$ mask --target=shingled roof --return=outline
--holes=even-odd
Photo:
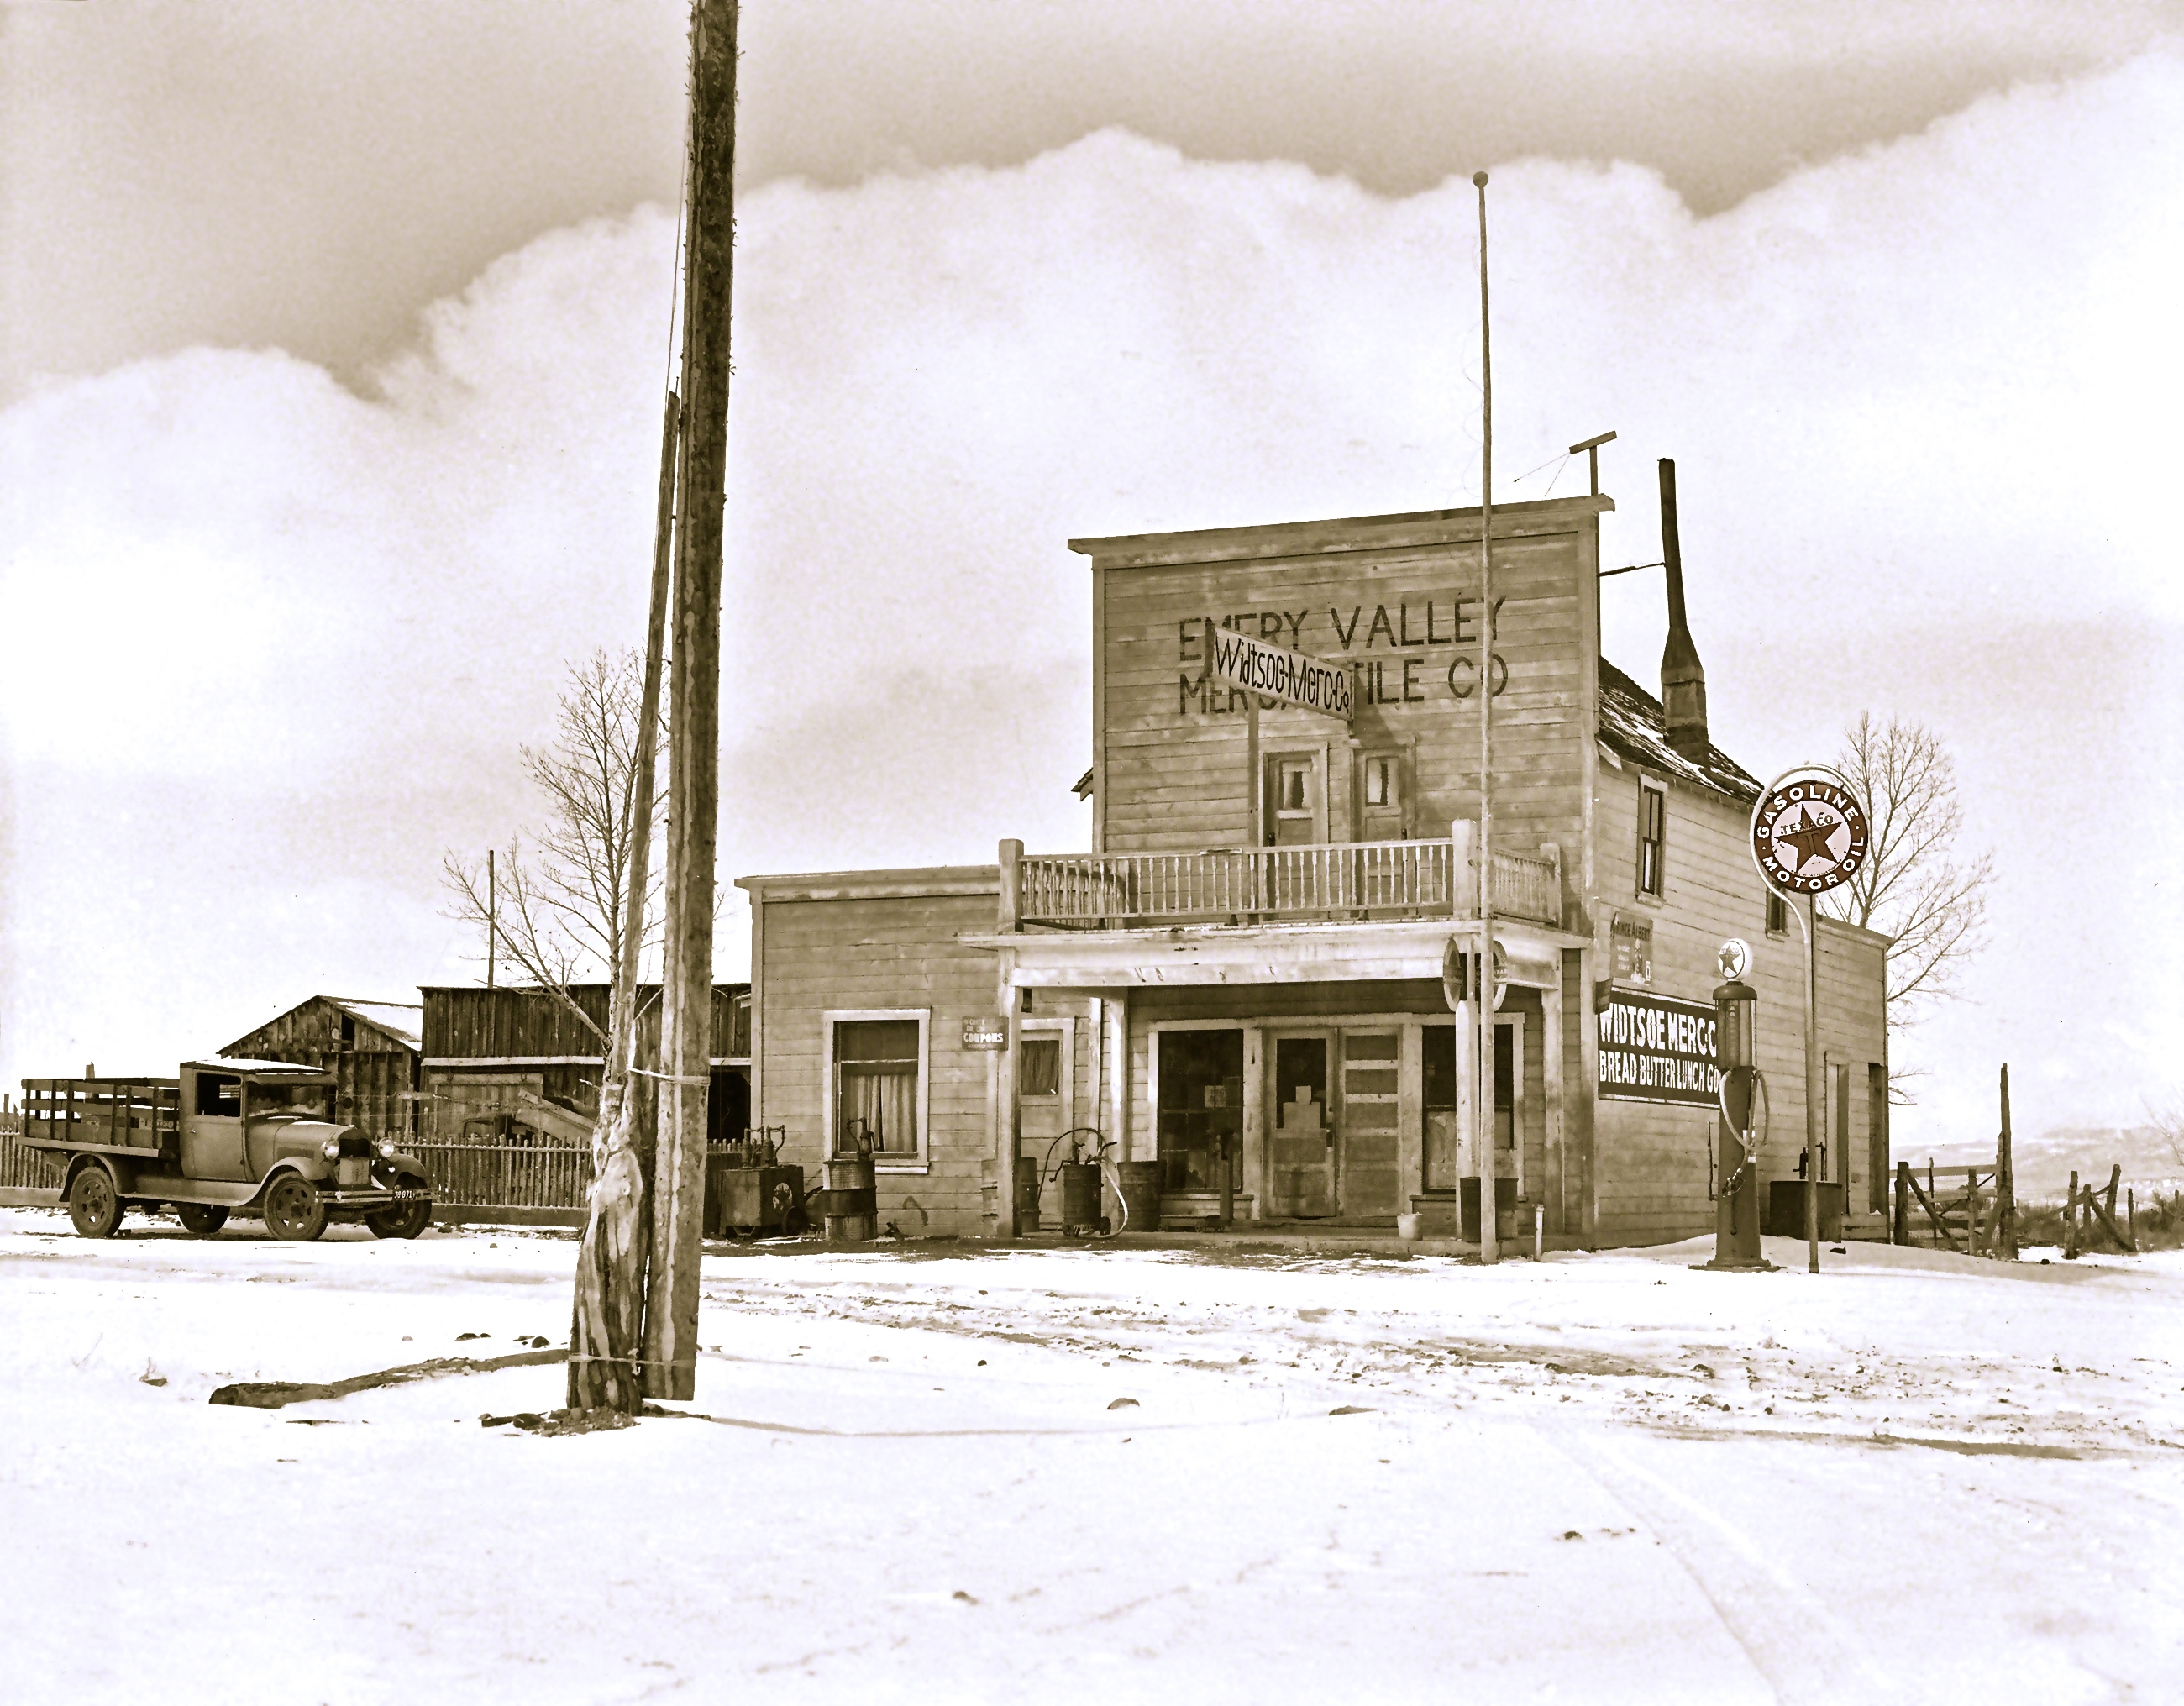
[[[1601,742],[1619,758],[1743,802],[1757,800],[1763,785],[1710,743],[1702,761],[1687,759],[1668,744],[1662,702],[1602,657],[1599,663],[1598,731]]]

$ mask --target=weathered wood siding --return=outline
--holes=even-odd
[[[824,1078],[828,1054],[823,1013],[845,1010],[928,1010],[927,1164],[922,1173],[888,1171],[878,1174],[879,1218],[894,1221],[905,1234],[980,1235],[985,1229],[980,1187],[993,1176],[992,1052],[962,1047],[964,1020],[992,1017],[999,1008],[994,955],[962,945],[961,936],[995,927],[998,879],[975,892],[818,899],[767,898],[761,885],[754,891],[755,937],[760,957],[755,971],[763,1010],[755,1126],[785,1127],[785,1159],[803,1165],[815,1183],[826,1153]],[[1061,1011],[1041,998],[1040,1016]]]
[[[1599,935],[1593,975],[1607,975],[1610,929],[1616,912],[1652,921],[1653,993],[1709,1004],[1720,979],[1717,954],[1723,939],[1741,936],[1753,950],[1747,981],[1759,995],[1759,1064],[1766,1080],[1771,1120],[1762,1157],[1762,1180],[1796,1176],[1804,1137],[1804,951],[1797,920],[1773,937],[1766,931],[1766,890],[1748,852],[1749,806],[1664,776],[1666,806],[1663,895],[1657,900],[1636,890],[1640,766],[1601,765],[1596,806]],[[1605,1245],[1658,1243],[1712,1231],[1709,1151],[1718,1117],[1704,1108],[1602,1100],[1596,1112],[1597,1240]],[[1820,929],[1821,1050],[1857,1061],[1885,1061],[1880,968],[1886,939],[1823,917]],[[1860,1207],[1866,1161],[1856,1140],[1865,1129],[1864,1065],[1852,1070],[1853,1208]],[[1831,1143],[1827,1178],[1840,1177]]]
[[[1418,837],[1445,836],[1451,817],[1476,815],[1479,655],[1483,629],[1475,513],[1163,537],[1154,549],[1135,541],[1092,542],[1101,662],[1095,761],[1102,851],[1178,850],[1246,842],[1258,778],[1246,776],[1245,694],[1202,683],[1208,620],[1316,655],[1351,662],[1358,669],[1358,710],[1352,725],[1279,705],[1262,711],[1261,753],[1309,752],[1320,758],[1326,834],[1338,841],[1387,831],[1387,815],[1353,816],[1352,764],[1369,754],[1404,755],[1417,743],[1402,818]],[[1546,839],[1576,847],[1583,828],[1596,666],[1596,510],[1591,500],[1496,510],[1494,588],[1501,610],[1495,650],[1507,666],[1506,688],[1495,700],[1495,798],[1500,845],[1530,852]]]
[[[534,988],[428,987],[422,990],[424,1055],[429,1059],[599,1060],[604,1053],[599,1036],[552,995]],[[749,984],[721,984],[712,990],[713,1057],[741,1058],[749,1055]],[[607,1026],[611,990],[605,983],[571,985],[568,995],[602,1033]],[[639,990],[640,1026],[649,1022],[656,1040],[659,986],[648,984]]]

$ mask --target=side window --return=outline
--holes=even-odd
[[[1771,936],[1785,935],[1789,928],[1788,907],[1785,897],[1770,888],[1766,899],[1766,931]]]
[[[1392,755],[1368,755],[1365,761],[1364,782],[1364,803],[1368,807],[1385,809],[1398,807],[1400,785],[1396,759]]]
[[[836,1079],[836,1153],[851,1153],[867,1146],[875,1157],[890,1159],[913,1158],[920,1151],[918,1121],[921,1026],[916,1019],[837,1020],[832,1029]]]
[[[1658,897],[1663,895],[1665,845],[1665,790],[1650,782],[1640,782],[1637,886],[1641,894]]]
[[[196,1113],[201,1116],[238,1116],[242,1109],[239,1078],[217,1073],[198,1073],[197,1076]]]

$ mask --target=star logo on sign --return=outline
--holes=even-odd
[[[1806,866],[1817,858],[1833,864],[1836,862],[1829,845],[1836,831],[1843,827],[1841,822],[1830,822],[1819,818],[1809,806],[1801,806],[1803,820],[1801,827],[1778,829],[1774,838],[1778,847],[1786,843],[1796,850],[1798,857],[1790,868],[1792,875],[1801,874]]]

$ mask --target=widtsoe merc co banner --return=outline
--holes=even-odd
[[[1306,709],[1347,720],[1352,717],[1355,690],[1351,669],[1268,643],[1229,628],[1221,628],[1209,618],[1206,625],[1212,639],[1209,664],[1212,675],[1241,687]]]
[[[1606,1011],[1598,1015],[1598,1093],[1601,1098],[1714,1107],[1719,1096],[1716,1010],[1707,1004],[1615,990]]]

